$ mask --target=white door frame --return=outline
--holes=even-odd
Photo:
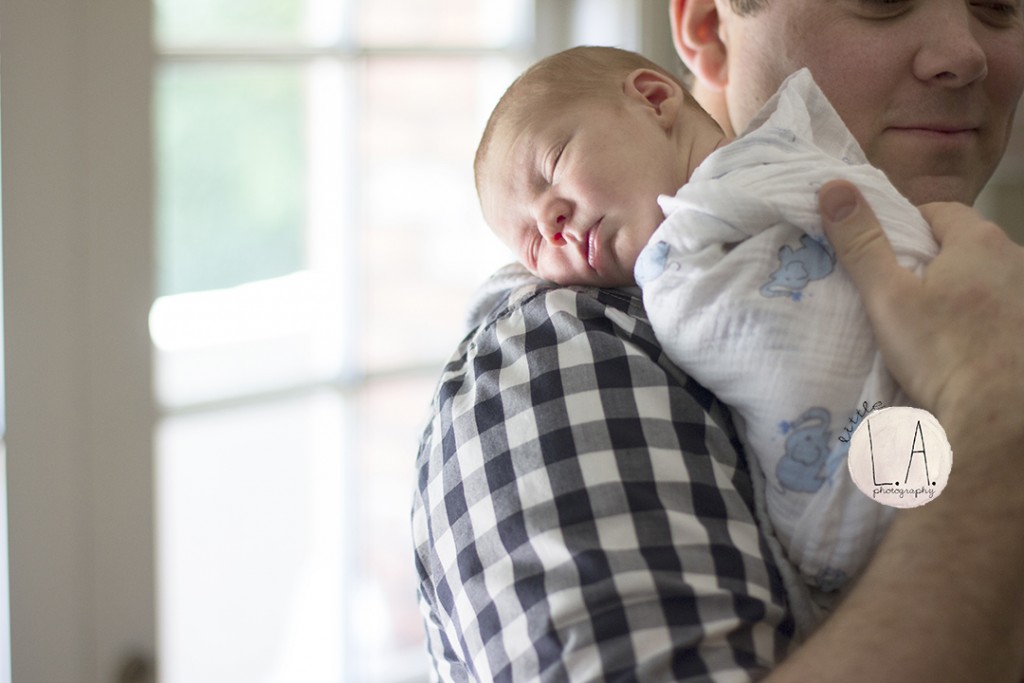
[[[151,7],[139,0],[3,0],[0,9],[0,114],[2,121],[3,245],[12,672],[14,681],[116,681],[123,658],[132,652],[151,656],[155,649],[152,441],[153,408],[147,315],[152,302],[151,41]]]

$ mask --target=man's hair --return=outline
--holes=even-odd
[[[767,4],[768,0],[730,0],[730,5],[732,9],[737,15],[744,16],[748,16],[756,13],[763,9]]]
[[[538,103],[561,105],[568,105],[586,98],[606,98],[610,101],[621,94],[620,83],[629,73],[641,68],[654,70],[671,78],[685,91],[685,86],[679,78],[649,59],[631,51],[610,47],[583,46],[571,48],[540,60],[520,75],[508,88],[491,113],[478,146],[474,163],[474,173],[478,186],[482,165],[498,128],[504,126],[517,127],[526,124],[536,111]]]

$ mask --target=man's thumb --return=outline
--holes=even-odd
[[[836,253],[837,258],[852,279],[869,306],[873,296],[884,296],[886,289],[894,284],[902,273],[890,244],[874,213],[858,189],[848,181],[837,180],[824,184],[819,192],[819,204],[825,232]]]
[[[862,199],[856,187],[847,181],[838,180],[827,183],[822,187],[819,193],[819,205],[823,218],[827,223],[838,224],[850,217],[856,210]]]

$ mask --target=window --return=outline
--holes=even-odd
[[[162,415],[157,434],[157,474],[161,676],[168,683],[212,681],[402,681],[423,678],[426,664],[408,527],[416,443],[442,363],[458,342],[469,295],[508,256],[482,225],[473,191],[471,158],[486,115],[506,84],[529,61],[534,37],[532,1],[338,0],[164,0],[156,4],[157,71],[154,79],[156,116],[158,292],[151,314],[156,390]]]

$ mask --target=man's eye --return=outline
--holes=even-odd
[[[911,0],[858,0],[862,11],[872,17],[887,18],[898,16],[907,10],[911,5]]]
[[[1020,9],[1018,4],[1013,3],[995,2],[973,2],[972,7],[977,11],[983,12],[987,16],[991,17],[993,21],[1006,22],[1011,22],[1019,16]]]

